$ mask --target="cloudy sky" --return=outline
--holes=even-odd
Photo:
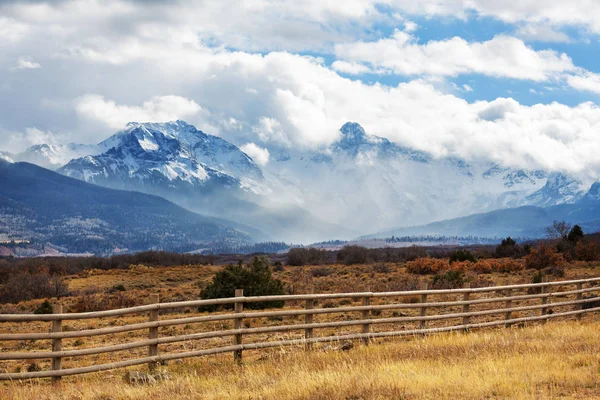
[[[326,146],[338,138],[338,130],[346,121],[358,121],[369,132],[440,156],[447,155],[491,159],[508,165],[564,171],[596,179],[600,173],[600,62],[600,2],[596,0],[419,0],[359,0],[135,1],[131,0],[17,1],[0,1],[0,150],[19,151],[35,143],[100,142],[129,121],[162,121],[180,119],[239,144],[267,165],[268,149],[277,147],[314,148]]]

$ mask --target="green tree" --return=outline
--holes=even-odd
[[[211,283],[202,290],[200,295],[201,299],[209,299],[234,297],[236,289],[244,289],[244,296],[258,296],[281,295],[285,294],[283,283],[279,280],[272,277],[272,272],[269,258],[265,256],[260,256],[253,259],[251,264],[244,266],[240,263],[237,265],[229,265],[215,275]],[[274,301],[272,302],[260,302],[246,303],[245,307],[251,309],[278,308],[283,307],[284,301]],[[218,306],[206,306],[201,308],[202,311],[214,311]],[[232,308],[233,304],[223,306],[226,308]]]
[[[575,225],[570,231],[567,237],[567,240],[572,243],[576,243],[581,239],[584,237],[584,233],[582,229],[579,225]]]
[[[460,262],[465,261],[477,262],[473,254],[469,251],[465,249],[460,249],[452,252],[450,256],[449,263],[451,264],[456,261]]]

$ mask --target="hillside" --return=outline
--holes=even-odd
[[[201,216],[188,211],[160,197],[133,192],[108,189],[63,176],[54,172],[26,163],[10,164],[0,160],[0,233],[9,234],[13,237],[32,239],[38,242],[46,242],[63,247],[65,252],[91,252],[97,254],[105,254],[117,251],[132,251],[152,248],[183,251],[195,250],[216,241],[229,241],[242,244],[257,241],[264,237],[258,231],[227,221]]]
[[[544,236],[546,227],[552,224],[556,220],[563,220],[573,224],[578,224],[587,232],[594,232],[600,230],[600,203],[593,194],[599,186],[595,184],[587,195],[576,203],[572,204],[562,204],[544,208],[531,206],[498,210],[486,213],[475,214],[465,217],[441,221],[421,226],[407,227],[390,230],[364,236],[363,239],[378,238],[397,236],[411,236],[428,235],[447,236],[514,237],[523,237],[538,238]]]

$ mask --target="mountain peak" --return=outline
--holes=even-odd
[[[359,146],[364,144],[369,143],[365,130],[363,129],[361,125],[355,122],[346,122],[339,131],[342,133],[342,137],[337,146],[342,149],[350,151],[355,151]]]
[[[342,126],[340,130],[344,138],[351,137],[356,139],[361,138],[366,138],[366,133],[363,127],[359,123],[353,122],[347,122]]]

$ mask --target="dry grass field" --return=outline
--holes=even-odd
[[[306,353],[299,347],[244,352],[244,365],[239,367],[233,363],[231,354],[191,359],[165,366],[173,375],[173,379],[153,386],[132,386],[123,382],[124,369],[65,378],[60,388],[55,388],[46,380],[0,384],[0,399],[133,399],[165,397],[191,399],[386,399],[437,398],[600,398],[600,340],[600,315],[588,314],[581,323],[573,320],[553,321],[545,325],[520,326],[509,329],[489,329],[463,334],[441,334],[424,337],[409,337],[381,340],[368,347],[357,344],[350,352],[322,351],[327,345],[316,345],[314,351]],[[83,306],[102,307],[106,301],[120,301],[126,306],[145,304],[152,293],[159,293],[163,302],[199,299],[200,291],[221,267],[201,265],[166,267],[134,265],[127,269],[89,270],[65,278],[73,295],[60,299],[65,312],[85,311]],[[360,265],[287,266],[274,272],[274,276],[284,281],[288,294],[370,291],[396,291],[416,289],[420,281],[431,281],[432,275],[418,275],[408,272],[406,263],[377,263]],[[518,268],[506,273],[467,270],[465,278],[473,287],[509,284],[531,283],[536,271]],[[120,344],[147,338],[147,330],[62,341],[64,350]],[[148,350],[140,349],[63,360],[63,369],[117,361],[144,356]],[[64,322],[64,330],[92,329],[147,321],[147,315]],[[549,280],[566,280],[600,276],[600,262],[570,262],[559,276],[548,275]],[[176,335],[233,328],[230,321],[162,327],[160,335]],[[231,338],[216,338],[199,341],[160,345],[160,352],[188,351],[231,344]],[[0,323],[0,333],[48,332],[49,322]],[[49,340],[2,342],[2,351],[50,351]],[[49,368],[50,360],[41,360],[36,363],[25,361],[0,361],[0,370],[6,373]],[[244,321],[244,327],[303,323],[300,317],[255,319]],[[244,337],[244,343],[302,338],[301,331]],[[42,302],[37,300],[13,305],[0,305],[0,313],[30,312]],[[314,306],[325,308],[359,304],[360,299],[324,300]],[[321,336],[359,332],[360,326],[338,329],[321,329],[314,334]],[[361,315],[348,314],[318,315],[318,321],[359,319]],[[169,319],[202,314],[194,309],[185,309],[161,316]],[[390,326],[374,325],[373,330],[401,330],[415,328],[415,322]],[[449,295],[431,296],[430,301],[453,301]],[[377,317],[397,317],[397,311],[382,311]],[[539,311],[516,313],[515,317],[539,315]],[[408,297],[389,301],[415,302],[419,300]],[[443,326],[447,321],[432,321],[428,326]],[[399,316],[417,315],[415,308]],[[289,308],[302,308],[302,304],[285,304]],[[439,313],[458,311],[450,308]]]
[[[308,353],[287,348],[264,353],[260,359],[246,361],[243,366],[234,365],[229,356],[202,358],[167,366],[174,379],[151,386],[132,386],[123,382],[119,371],[65,379],[59,387],[53,387],[47,380],[4,384],[0,390],[2,398],[19,400],[42,399],[104,400],[115,399],[272,399],[276,400],[311,399],[548,399],[556,398],[583,399],[600,398],[600,317],[593,315],[585,317],[584,322],[557,322],[529,327],[437,335],[390,340],[369,346],[358,346],[347,352],[331,352],[315,351]]]

